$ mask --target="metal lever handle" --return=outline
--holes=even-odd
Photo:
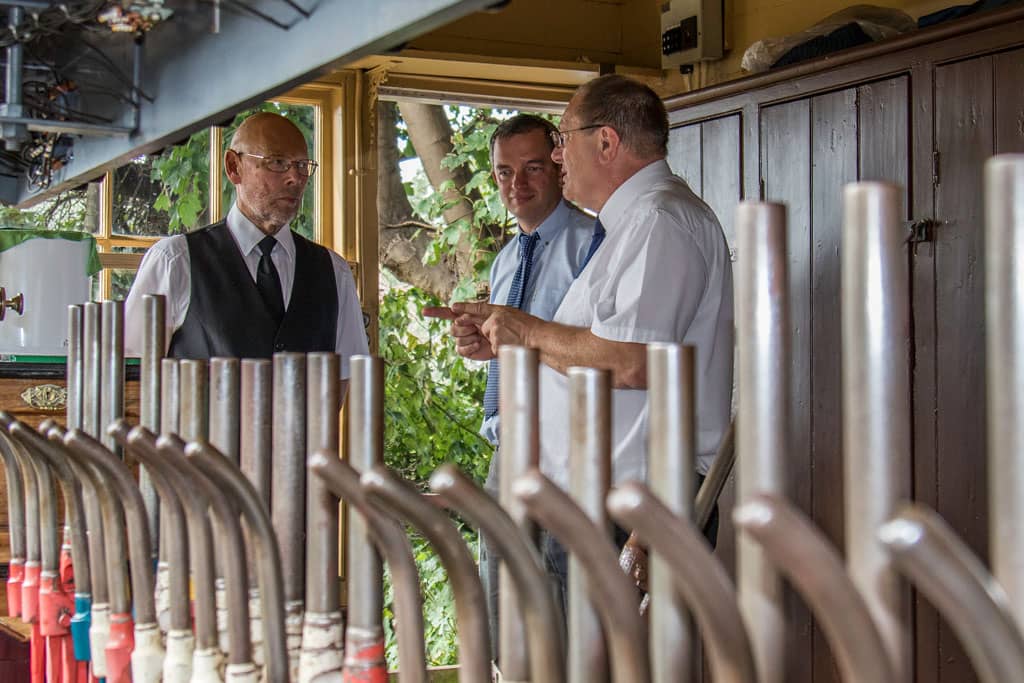
[[[19,316],[24,314],[24,294],[20,292],[11,299],[6,298],[6,289],[0,286],[0,321],[4,320],[6,312],[8,308],[16,312]]]

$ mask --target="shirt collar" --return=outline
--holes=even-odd
[[[666,160],[659,159],[640,169],[618,187],[608,198],[598,215],[604,227],[609,231],[613,231],[618,225],[622,217],[633,205],[640,195],[658,181],[673,176],[672,172]]]
[[[247,256],[254,250],[258,251],[258,244],[266,235],[238,209],[237,204],[233,204],[226,218],[227,226],[239,247],[242,254]],[[295,250],[294,242],[289,225],[285,225],[274,236],[278,243],[290,258],[294,260]]]
[[[568,221],[569,208],[564,199],[559,202],[551,213],[535,230],[533,234],[539,235],[543,244],[549,242],[559,235],[566,225]],[[520,228],[520,234],[524,234]]]

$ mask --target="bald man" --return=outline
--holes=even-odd
[[[166,296],[168,355],[178,358],[207,359],[213,357],[269,358],[276,352],[336,351],[341,357],[341,378],[347,379],[350,356],[368,353],[361,311],[351,271],[343,257],[294,233],[289,226],[300,209],[305,186],[318,165],[308,158],[306,139],[288,119],[271,113],[258,113],[246,119],[237,129],[224,156],[224,170],[236,190],[236,200],[224,221],[181,235],[175,235],[159,241],[146,253],[126,302],[126,354],[138,355],[142,348],[142,295],[159,293]]]

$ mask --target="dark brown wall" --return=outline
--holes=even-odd
[[[698,95],[680,100],[673,113],[669,162],[717,212],[734,246],[733,211],[742,196],[788,204],[791,336],[791,457],[788,463],[789,494],[841,550],[844,542],[839,290],[842,185],[855,180],[890,180],[906,188],[905,217],[909,220],[937,219],[933,242],[905,246],[911,269],[912,336],[907,344],[913,369],[912,406],[915,446],[904,463],[912,475],[914,498],[935,508],[985,561],[987,557],[982,229],[982,163],[994,153],[1024,150],[1024,20],[1018,19],[968,33],[869,56],[840,67],[794,70],[793,76],[744,88],[733,86],[720,98]],[[925,683],[975,681],[975,675],[952,631],[920,598],[915,605],[915,680]],[[798,595],[787,595],[788,632],[787,682],[824,683],[840,680],[827,642]],[[736,556],[727,509],[718,554],[731,569]],[[723,507],[733,504],[732,485],[723,496]]]

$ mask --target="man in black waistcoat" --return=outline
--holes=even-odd
[[[344,258],[290,230],[289,225],[299,211],[305,186],[318,165],[308,157],[307,144],[301,132],[286,118],[270,113],[258,113],[245,120],[238,128],[224,157],[225,172],[236,189],[236,200],[224,221],[181,235],[172,236],[158,242],[146,253],[126,303],[126,353],[137,356],[142,348],[142,297],[145,293],[166,295],[168,354],[173,357],[207,359],[213,357],[269,358],[277,351],[336,351],[341,357],[342,379],[349,377],[349,357],[369,352],[353,276]]]

